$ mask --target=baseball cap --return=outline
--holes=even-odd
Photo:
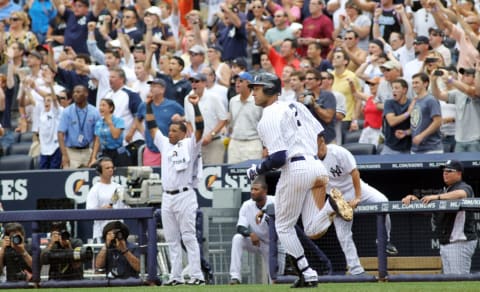
[[[193,75],[188,79],[191,81],[195,80],[202,81],[206,81],[206,75],[202,73],[197,73]]]
[[[380,66],[381,68],[385,68],[391,70],[391,69],[395,69],[400,70],[401,68],[401,64],[398,62],[391,60],[389,60]]]
[[[80,2],[88,7],[89,7],[89,0],[75,0],[72,2]]]
[[[458,71],[458,73],[463,74],[461,75],[467,74],[471,75],[475,75],[476,70],[473,68],[460,68]]]
[[[444,31],[438,28],[432,27],[430,27],[428,31],[430,35],[432,32],[441,35],[439,36],[444,36]]]
[[[152,6],[148,8],[145,12],[145,14],[150,14],[155,15],[159,18],[161,18],[161,9],[159,7],[155,6]]]
[[[40,52],[42,51],[48,53],[48,51],[49,49],[47,44],[43,44],[45,45],[38,45],[35,47],[35,51]]]
[[[223,48],[220,46],[216,44],[211,44],[213,45],[209,45],[208,48],[211,49],[215,50],[221,53],[223,53]]]
[[[145,46],[142,44],[137,44],[134,46],[134,50],[141,51],[145,52],[146,50]]]
[[[197,54],[205,54],[205,48],[202,46],[197,44],[197,45],[192,46],[189,50],[189,52],[191,52]]]
[[[428,37],[424,36],[417,36],[414,42],[416,44],[427,44],[427,45],[429,44],[429,40]]]
[[[156,84],[160,85],[165,88],[166,87],[166,83],[163,79],[159,78],[155,78],[152,80],[147,82],[147,84]]]
[[[302,24],[297,22],[293,22],[292,24],[291,22],[290,29],[293,31],[301,30],[303,29],[303,25]]]
[[[447,161],[446,161],[445,165],[440,166],[441,169],[448,169],[457,170],[455,171],[463,172],[464,170],[463,164],[460,161],[456,160],[449,160]]]
[[[253,82],[253,77],[250,73],[246,72],[243,72],[239,74],[234,76],[234,78],[239,78],[239,79],[248,81],[249,83]]]
[[[35,50],[31,50],[33,51],[29,51],[27,54],[27,56],[30,55],[34,56],[39,59],[42,60],[43,58],[42,54],[39,52]]]
[[[247,68],[247,63],[245,59],[240,57],[237,58],[232,61],[232,65],[236,65],[240,67]]]
[[[271,23],[273,25],[274,25],[274,21],[272,17],[271,16],[263,15],[262,17],[262,21],[267,21]]]
[[[371,84],[379,84],[381,80],[381,77],[377,77],[379,76],[372,78],[366,81],[366,83],[370,85]]]

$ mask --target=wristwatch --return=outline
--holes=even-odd
[[[211,134],[212,137],[216,136],[216,132],[214,131],[212,131]]]

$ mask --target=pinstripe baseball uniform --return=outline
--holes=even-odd
[[[281,174],[276,189],[276,208],[275,212],[276,222],[276,228],[280,241],[284,246],[287,252],[297,259],[304,255],[304,250],[295,232],[294,227],[301,213],[305,231],[308,236],[318,235],[327,229],[331,223],[329,216],[333,211],[328,201],[321,210],[317,208],[312,195],[312,188],[317,178],[328,175],[321,161],[316,159],[317,149],[316,137],[323,129],[319,122],[315,119],[305,106],[297,102],[285,102],[277,101],[264,108],[263,115],[258,126],[258,131],[264,146],[268,149],[269,155],[281,151],[287,151],[287,162],[280,168]],[[316,272],[309,268],[303,275],[316,280]],[[306,260],[300,266],[309,266]]]
[[[322,161],[329,174],[329,183],[327,187],[327,194],[334,188],[339,189],[343,194],[346,201],[352,201],[355,197],[355,191],[352,179],[351,172],[357,168],[356,162],[354,156],[346,149],[340,146],[328,143],[326,155]],[[339,242],[345,255],[347,264],[352,275],[363,273],[364,270],[360,263],[355,244],[353,241],[351,228],[353,221],[348,222],[337,216],[334,220],[334,224]],[[389,200],[379,191],[360,180],[361,192],[361,198],[360,203],[370,203],[385,202]],[[388,239],[390,234],[390,217],[387,216],[386,224]]]
[[[205,280],[201,270],[200,259],[200,251],[196,236],[195,220],[198,207],[197,197],[193,186],[194,173],[196,173],[195,162],[201,150],[201,140],[197,143],[195,138],[185,138],[174,145],[170,144],[169,140],[158,129],[154,139],[154,143],[163,155],[161,164],[162,170],[162,183],[164,191],[162,198],[162,205],[161,214],[166,242],[168,243],[170,260],[172,265],[171,270],[170,281],[175,280],[179,282],[183,282],[182,274],[182,260],[181,239],[186,247],[190,269],[190,277],[201,280]]]
[[[244,202],[241,207],[239,213],[239,218],[237,224],[248,228],[252,232],[256,234],[260,240],[260,245],[255,247],[249,237],[245,237],[238,233],[235,234],[232,240],[230,275],[232,279],[241,279],[241,260],[243,251],[246,250],[253,253],[261,254],[264,264],[268,272],[269,260],[269,227],[264,217],[258,225],[256,221],[256,215],[261,210],[257,207],[257,203],[251,199]],[[266,206],[270,204],[274,204],[274,196],[267,196]]]

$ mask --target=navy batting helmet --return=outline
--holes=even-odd
[[[271,95],[280,94],[281,92],[281,82],[279,78],[275,75],[270,73],[259,73],[259,74],[255,76],[253,81],[249,85],[250,89],[257,85],[258,86],[263,86],[263,93],[267,95]]]

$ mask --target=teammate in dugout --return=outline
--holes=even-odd
[[[173,286],[184,284],[182,276],[182,258],[181,241],[183,241],[187,251],[191,279],[186,284],[191,285],[205,285],[204,275],[201,270],[199,245],[197,241],[195,228],[196,212],[198,208],[197,196],[194,190],[194,178],[196,174],[197,166],[196,162],[201,149],[204,125],[203,118],[198,103],[200,98],[196,95],[189,95],[188,100],[193,105],[195,116],[195,136],[186,138],[187,132],[186,125],[182,122],[172,122],[169,128],[168,138],[164,136],[158,129],[152,109],[152,101],[148,96],[146,103],[146,126],[150,133],[155,145],[162,154],[161,168],[167,171],[162,171],[162,180],[164,192],[162,198],[162,204],[161,215],[166,241],[169,247],[169,254],[171,265],[170,280],[164,285]]]
[[[278,101],[278,97],[281,91],[281,81],[276,75],[269,73],[259,73],[250,85],[253,90],[255,104],[264,108],[262,117],[257,127],[261,139],[270,154],[258,166],[254,165],[246,171],[248,176],[252,181],[258,174],[265,173],[273,169],[281,169],[281,174],[276,189],[276,228],[280,242],[284,245],[286,251],[296,259],[295,265],[299,273],[298,279],[291,288],[312,287],[317,286],[318,278],[317,272],[311,268],[304,254],[304,250],[297,236],[294,228],[301,213],[305,233],[312,238],[318,238],[323,235],[331,224],[331,216],[336,213],[346,220],[353,220],[353,210],[338,190],[333,190],[327,201],[326,188],[328,181],[328,174],[321,161],[316,158],[317,150],[316,136],[324,130],[304,105],[297,102],[286,102]]]
[[[321,133],[317,138],[318,144],[318,156],[322,161],[329,174],[329,182],[327,188],[327,192],[334,188],[339,189],[354,210],[360,203],[370,203],[387,202],[388,200],[385,195],[363,181],[360,177],[360,173],[357,167],[354,156],[346,149],[340,146],[333,144],[326,144],[324,137]],[[346,221],[337,217],[333,220],[338,240],[345,255],[348,268],[351,275],[360,275],[365,273],[364,269],[361,265],[355,244],[352,237],[352,221]],[[391,255],[399,254],[396,247],[390,243],[390,235],[391,225],[390,216],[387,215],[386,219],[387,241],[387,253]]]
[[[237,231],[232,240],[230,275],[231,276],[230,285],[241,284],[241,262],[243,251],[246,250],[249,252],[262,255],[267,274],[269,271],[269,229],[268,224],[265,219],[264,212],[268,205],[274,204],[275,197],[267,195],[268,187],[264,175],[260,175],[255,178],[251,185],[251,199],[244,202],[239,211],[239,217],[237,225]],[[278,269],[283,271],[284,267],[284,260],[279,259],[280,264]],[[281,256],[279,251],[279,258]]]
[[[434,231],[440,242],[440,254],[442,261],[442,269],[444,274],[469,274],[470,272],[472,257],[478,242],[475,226],[474,212],[462,211],[454,213],[433,213],[433,221]],[[464,172],[463,164],[459,161],[453,160],[448,160],[442,168],[443,170],[443,180],[446,186],[443,193],[428,195],[419,198],[415,195],[409,194],[402,199],[403,204],[408,205],[413,201],[420,200],[425,204],[435,200],[457,200],[467,198],[474,198],[474,193],[472,187],[463,181],[462,176]]]

